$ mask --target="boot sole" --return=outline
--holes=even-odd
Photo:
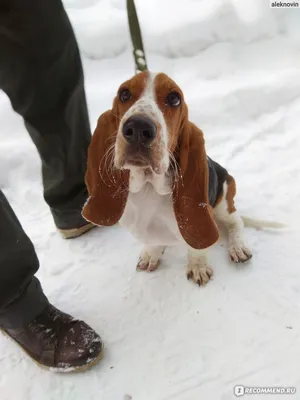
[[[44,365],[40,363],[36,360],[15,340],[4,330],[0,327],[0,331],[16,345],[39,367],[44,370],[60,373],[71,373],[84,372],[88,370],[94,366],[103,358],[104,354],[104,345],[102,341],[102,347],[100,352],[98,356],[91,362],[87,364],[80,366],[65,368],[66,369],[59,367],[51,367]]]
[[[89,231],[95,227],[96,226],[91,223],[89,223],[79,228],[67,229],[61,229],[57,228],[58,231],[64,239],[70,239],[78,237],[84,234]]]

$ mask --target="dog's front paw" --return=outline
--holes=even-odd
[[[229,255],[232,261],[236,263],[244,263],[251,259],[252,257],[252,253],[250,249],[242,242],[238,242],[240,243],[235,243],[230,246],[228,250],[229,251]]]
[[[141,253],[136,269],[142,271],[152,272],[156,270],[158,267],[160,262],[160,258],[163,253],[165,248],[162,246],[156,246],[154,247],[146,246]]]
[[[194,282],[200,286],[202,285],[202,286],[206,285],[213,275],[213,270],[209,265],[198,262],[191,262],[188,264],[187,271],[187,278],[188,280],[192,279]]]

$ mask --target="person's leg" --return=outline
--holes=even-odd
[[[0,223],[1,227],[0,234],[0,329],[12,338],[38,363],[45,367],[64,372],[89,368],[101,358],[103,345],[99,336],[95,331],[82,321],[76,320],[52,306],[44,294],[38,279],[33,275],[38,271],[39,263],[33,245],[23,230],[21,225],[7,201],[4,195],[0,190]]]
[[[87,193],[84,178],[86,168],[87,150],[91,136],[84,87],[82,67],[76,40],[70,23],[60,0],[2,0],[0,7],[0,88],[4,90],[10,99],[12,106],[24,119],[26,127],[39,152],[41,158],[45,200],[49,204],[57,227],[61,229],[79,228],[87,223],[81,216],[81,210],[87,197]]]
[[[33,246],[31,242],[23,230],[13,211],[9,205],[3,193],[0,190],[0,223],[1,227],[0,232],[0,326],[8,328],[20,327],[30,322],[46,308],[48,301],[42,290],[40,283],[34,276],[40,266]]]
[[[42,164],[45,198],[50,207],[57,226],[62,229],[84,228],[85,221],[81,218],[81,209],[86,197],[84,178],[87,148],[90,140],[90,133],[83,84],[82,71],[76,42],[70,24],[59,0],[0,0],[0,88],[6,92],[10,99],[13,107],[24,119],[29,132],[36,145],[42,160]],[[100,337],[86,324],[58,310],[49,303],[34,275],[38,268],[39,263],[32,244],[26,235],[1,191],[0,196],[0,329],[12,338],[36,361],[44,366],[64,371],[88,368],[101,358],[102,344]]]

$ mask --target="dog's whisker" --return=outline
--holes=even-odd
[[[109,179],[112,184],[112,181],[110,175],[108,174],[107,165],[107,158],[110,153],[110,152],[114,152],[114,142],[107,150],[101,160],[99,167],[99,173],[102,180],[105,181],[103,174],[104,172]]]
[[[108,149],[106,157],[104,168],[106,169],[108,178],[109,178],[110,183],[115,186],[116,184],[115,179],[113,179],[114,158],[115,150],[115,146],[113,145]]]
[[[112,112],[112,115],[121,121],[122,119],[123,118],[117,115]]]
[[[171,153],[169,149],[168,152],[170,159],[170,169],[173,174],[173,177],[174,181],[177,181],[179,176],[179,171],[178,167],[179,167],[174,155],[174,154]]]

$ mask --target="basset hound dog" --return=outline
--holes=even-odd
[[[244,242],[243,235],[244,222],[237,212],[234,203],[236,188],[235,179],[221,166],[206,155],[203,133],[196,125],[189,121],[188,110],[182,91],[175,82],[163,73],[154,74],[147,72],[142,72],[122,84],[113,102],[112,109],[105,112],[100,117],[88,151],[88,161],[86,180],[89,196],[82,213],[85,219],[99,226],[111,226],[118,222],[132,233],[144,246],[138,262],[137,269],[145,271],[154,271],[157,267],[166,247],[185,243],[188,251],[187,277],[200,285],[205,285],[214,274],[208,260],[207,249],[217,242],[220,235],[215,221],[223,223],[227,229],[229,237],[229,256],[236,263],[245,262],[251,258],[251,252]]]

